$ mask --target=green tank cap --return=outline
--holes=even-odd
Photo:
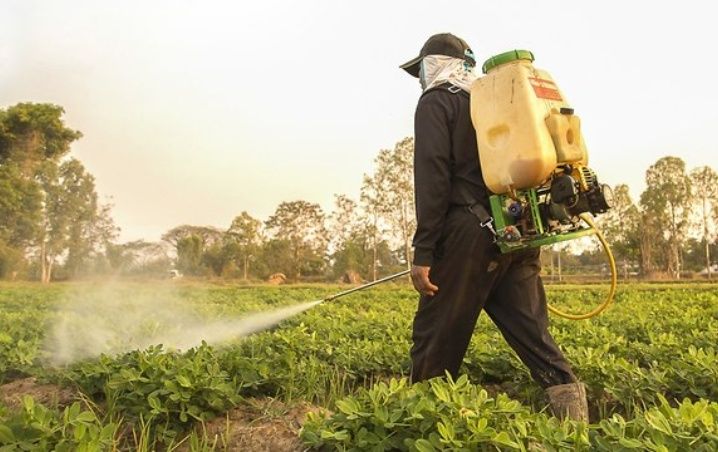
[[[527,50],[513,50],[508,52],[503,53],[493,56],[484,62],[482,67],[482,71],[485,75],[490,70],[500,65],[517,60],[528,60],[533,62],[535,58],[532,52]]]

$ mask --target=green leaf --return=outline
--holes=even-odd
[[[150,394],[147,399],[148,403],[153,410],[157,412],[163,412],[165,411],[157,397],[153,394]]]
[[[643,449],[645,446],[643,442],[637,439],[625,438],[620,438],[619,440],[619,444],[624,447],[632,449]]]
[[[190,381],[186,376],[182,375],[178,375],[176,379],[180,386],[186,388],[190,388],[192,387],[192,383]]]
[[[450,402],[450,396],[448,391],[445,387],[441,385],[440,380],[431,380],[431,387],[432,391],[437,398],[442,401],[447,403]]]
[[[109,423],[103,427],[100,433],[100,440],[104,442],[107,442],[113,438],[115,431],[117,427],[115,423]]]
[[[1,425],[0,423],[0,443],[4,444],[11,443],[15,441],[15,437],[12,430],[8,427],[5,425]]]
[[[96,421],[97,419],[95,415],[95,414],[90,411],[83,411],[76,416],[75,419],[81,422],[87,423],[91,423]]]
[[[454,440],[454,432],[453,425],[449,423],[441,422],[437,422],[437,429],[443,440],[450,443]]]
[[[417,440],[414,443],[414,447],[417,451],[422,452],[433,452],[437,450],[431,443],[431,442],[425,439],[422,438]]]
[[[334,438],[340,441],[345,441],[349,439],[350,435],[348,431],[344,430],[341,430],[334,433]]]
[[[490,440],[494,443],[515,449],[520,449],[521,447],[517,442],[512,441],[508,433],[504,431],[501,431]]]
[[[673,432],[669,423],[662,413],[655,411],[651,412],[646,412],[644,416],[647,422],[655,429],[667,435],[672,436]]]
[[[85,424],[79,424],[75,426],[74,433],[74,437],[77,442],[81,442],[85,435],[87,431],[87,428]]]
[[[359,413],[360,407],[356,401],[350,398],[337,401],[336,404],[337,408],[342,412],[348,415],[355,415]]]

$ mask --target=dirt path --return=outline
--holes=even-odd
[[[16,409],[22,407],[22,398],[27,395],[32,397],[37,402],[49,407],[54,407],[63,408],[78,399],[77,393],[71,389],[52,384],[38,383],[34,377],[29,377],[10,382],[0,386],[0,401],[6,406],[12,409]]]
[[[216,440],[216,450],[221,451],[225,450],[229,451],[242,450],[257,452],[297,452],[306,450],[298,436],[307,414],[311,412],[321,412],[323,409],[304,402],[293,404],[286,404],[278,400],[269,398],[246,399],[240,406],[231,410],[224,415],[204,423],[204,433],[211,442]],[[201,437],[203,433],[202,427],[198,425],[197,430]]]

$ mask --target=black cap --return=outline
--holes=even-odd
[[[419,56],[401,65],[400,68],[405,70],[411,75],[418,78],[419,76],[420,63],[423,58],[428,55],[443,55],[465,60],[472,66],[475,66],[476,62],[471,49],[465,41],[449,33],[442,33],[431,36],[426,42],[420,52]]]

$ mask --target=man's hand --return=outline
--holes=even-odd
[[[421,294],[429,296],[434,296],[438,291],[440,289],[429,280],[430,266],[419,266],[413,265],[411,269],[411,278],[415,289]]]

